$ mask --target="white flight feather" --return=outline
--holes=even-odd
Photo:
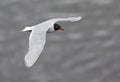
[[[28,53],[26,55],[24,61],[25,59],[25,63],[27,67],[31,67],[37,60],[39,57],[39,56],[41,53],[44,47],[46,40],[46,31],[41,31],[43,30],[40,31],[38,27],[38,31],[35,27],[35,29],[33,29],[32,33],[30,35],[29,42],[29,46]]]
[[[62,18],[50,19],[56,23],[57,22],[64,21],[68,21],[75,22],[81,20],[83,18],[80,16],[76,17],[74,17]]]

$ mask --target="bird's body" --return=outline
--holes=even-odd
[[[22,30],[25,31],[31,31],[29,38],[29,46],[28,53],[26,55],[24,61],[25,59],[25,63],[27,67],[31,67],[37,60],[39,57],[39,56],[44,48],[44,47],[46,40],[46,33],[53,32],[59,30],[64,30],[60,25],[56,24],[56,22],[65,21],[72,21],[70,22],[78,21],[82,18],[80,17],[71,17],[69,18],[59,18],[48,20],[44,22],[34,26],[30,27],[24,27],[26,28]]]

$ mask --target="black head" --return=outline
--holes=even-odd
[[[64,31],[64,30],[60,25],[55,23],[54,26],[55,31],[60,30]]]

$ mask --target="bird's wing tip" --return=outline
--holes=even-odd
[[[77,16],[79,17],[72,17],[67,19],[71,21],[73,22],[80,21],[82,18],[82,16]]]
[[[27,67],[31,67],[33,65],[30,63],[30,59],[29,61],[28,59],[25,55],[24,60],[26,68]]]
[[[76,19],[76,21],[78,21],[82,19],[82,16],[75,17]]]

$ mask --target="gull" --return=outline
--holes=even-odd
[[[64,18],[59,18],[51,19],[41,23],[34,26],[29,27],[25,27],[22,31],[25,32],[30,32],[29,41],[29,46],[28,51],[24,58],[25,64],[27,67],[32,67],[39,57],[42,52],[44,48],[44,46],[46,42],[46,34],[49,33],[56,32],[54,31],[60,30],[64,31],[64,27],[63,29],[59,24],[56,23],[58,22],[65,21],[63,22],[68,21],[73,22],[81,20],[82,17],[80,16],[76,17],[72,17]]]

